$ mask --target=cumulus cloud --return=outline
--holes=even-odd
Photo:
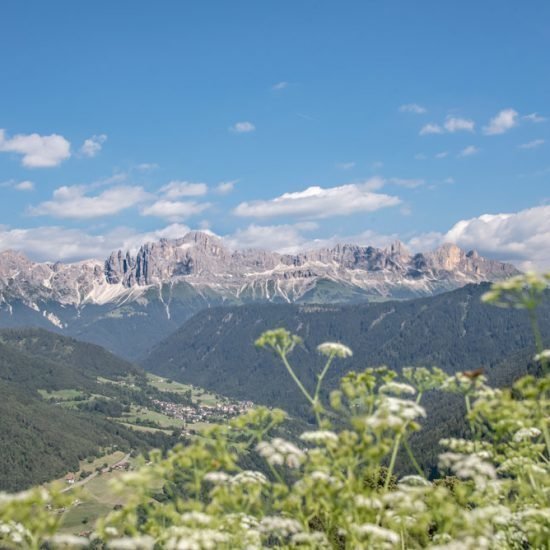
[[[444,241],[453,242],[466,249],[476,249],[483,255],[490,257],[512,262],[524,269],[550,269],[550,205],[545,205],[523,210],[516,213],[485,214],[478,217],[459,221],[444,236]]]
[[[522,144],[518,146],[520,149],[532,149],[537,148],[541,146],[545,143],[545,139],[536,139],[529,142]]]
[[[4,182],[0,183],[0,187],[8,188],[12,188],[17,190],[26,192],[34,190],[35,186],[33,182],[28,180],[21,181],[13,180],[9,180]]]
[[[80,147],[80,152],[83,156],[91,158],[95,157],[101,150],[103,145],[107,139],[107,134],[101,134],[99,135],[95,135],[85,140],[81,148]]]
[[[80,229],[76,229],[57,226],[46,226],[30,228],[0,228],[0,250],[12,249],[21,251],[36,261],[71,261],[91,258],[104,259],[114,250],[120,249],[135,252],[142,244],[162,238],[174,238],[181,237],[190,230],[187,226],[180,224],[172,224],[163,228],[149,232],[140,232],[127,227],[118,227],[104,234],[93,234]]]
[[[52,200],[43,202],[36,206],[29,208],[29,214],[36,216],[45,215],[59,218],[76,219],[88,219],[112,215],[143,202],[150,196],[142,187],[130,186],[123,186],[113,187],[95,195],[89,195],[89,187],[76,185],[74,186],[63,186],[54,191]]]
[[[235,133],[249,133],[255,131],[256,128],[254,124],[248,121],[241,121],[243,122],[239,122],[235,123],[231,128],[230,126],[230,131],[234,132]]]
[[[175,180],[170,182],[166,185],[160,188],[159,192],[163,194],[166,197],[170,199],[187,196],[204,196],[208,191],[208,185],[204,183],[197,183]]]
[[[541,123],[546,121],[547,119],[544,117],[535,112],[527,115],[523,115],[522,119],[535,123]]]
[[[0,128],[0,152],[10,152],[22,155],[22,165],[29,168],[49,167],[53,167],[57,166],[70,157],[70,142],[60,135],[54,134],[43,136],[36,133],[30,134],[18,134],[9,139],[4,130]]]
[[[230,181],[220,182],[216,187],[215,189],[216,193],[220,194],[221,195],[225,195],[231,193],[234,189],[235,186],[238,181],[239,180],[232,180]]]
[[[436,154],[435,157],[437,159],[442,159],[447,157],[448,155],[448,151],[443,151],[441,152]]]
[[[437,124],[433,123],[428,123],[422,127],[418,135],[441,134],[445,131],[443,128]]]
[[[307,240],[302,233],[304,231],[311,231],[318,228],[317,224],[309,222],[307,223],[272,225],[262,225],[252,224],[245,228],[239,228],[234,233],[223,238],[225,244],[230,248],[234,250],[254,248],[257,249],[265,249],[277,251],[283,253],[292,253],[297,251],[303,247]]]
[[[455,117],[447,117],[444,126],[447,132],[454,133],[460,131],[464,131],[473,132],[475,127],[474,121],[467,119]]]
[[[427,109],[415,103],[409,103],[411,104],[406,104],[402,105],[399,107],[399,111],[402,112],[417,114],[423,114],[427,112]]]
[[[513,109],[503,109],[496,116],[491,119],[488,125],[483,128],[483,132],[487,135],[495,135],[502,134],[514,127],[517,126],[519,117],[518,112]]]
[[[479,149],[476,147],[472,145],[470,145],[461,150],[459,154],[458,155],[460,158],[472,156],[478,153],[479,153]]]
[[[277,83],[272,86],[272,90],[277,91],[279,91],[285,89],[289,86],[289,83],[285,81],[282,81]]]
[[[373,178],[367,182],[350,184],[329,188],[324,188],[317,186],[309,187],[303,191],[286,193],[271,200],[261,200],[241,203],[233,210],[237,216],[246,217],[265,218],[283,216],[296,216],[313,219],[329,218],[334,216],[347,215],[359,212],[370,212],[400,204],[401,200],[395,196],[373,192],[373,190],[380,188],[384,182],[381,178]]]
[[[21,191],[33,191],[35,187],[33,182],[28,180],[25,180],[14,184],[14,189]]]
[[[448,133],[455,133],[461,131],[475,132],[475,124],[473,120],[458,117],[448,116],[442,126],[435,123],[428,123],[421,128],[419,135],[439,134]]]
[[[163,199],[157,201],[150,205],[143,207],[140,212],[142,216],[153,216],[166,219],[170,221],[180,221],[198,214],[209,208],[210,204],[208,203],[199,203],[192,201],[172,201]]]

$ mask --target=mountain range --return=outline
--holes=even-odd
[[[0,327],[36,326],[46,328],[98,344],[128,359],[139,358],[198,311],[215,306],[257,303],[352,303],[429,296],[474,283],[498,280],[519,273],[514,266],[482,257],[474,251],[465,252],[453,244],[446,244],[431,252],[412,254],[398,241],[384,249],[345,244],[293,254],[283,254],[261,250],[229,250],[218,237],[202,232],[190,232],[181,238],[144,244],[135,254],[121,250],[114,252],[105,260],[90,260],[71,263],[35,263],[19,252],[7,251],[0,253]]]

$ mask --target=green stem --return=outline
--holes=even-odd
[[[477,432],[475,428],[475,426],[470,417],[471,411],[471,406],[470,397],[466,392],[465,397],[465,401],[468,421],[470,429],[474,442],[474,449],[477,453]]]
[[[287,370],[298,387],[311,405],[316,405],[313,399],[307,391],[299,379],[294,372],[287,359],[283,351],[277,348],[277,352],[278,352]]]
[[[333,352],[329,357],[322,371],[318,376],[317,384],[315,390],[313,401],[314,401],[314,405],[313,405],[317,423],[320,428],[321,426],[321,420],[320,413],[323,409],[319,397],[320,392],[323,380],[330,367],[330,366],[335,355]]]
[[[419,475],[425,479],[425,475],[417,461],[410,447],[406,438],[403,439],[403,444],[411,462],[416,470],[419,474]]]
[[[541,354],[544,350],[544,346],[543,341],[538,322],[536,312],[534,308],[530,308],[528,311],[530,321],[532,330],[535,340],[535,345],[537,354]],[[543,357],[540,361],[542,367],[543,373],[546,373],[548,366],[547,359]]]
[[[389,466],[386,475],[385,484],[384,482],[383,492],[387,492],[393,472],[398,451],[402,437],[402,434],[399,434],[396,439],[392,453]]]

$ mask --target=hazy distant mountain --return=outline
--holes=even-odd
[[[430,253],[412,255],[398,242],[384,249],[351,245],[341,245],[290,255],[259,250],[229,251],[217,237],[202,232],[192,232],[179,239],[144,244],[135,255],[124,251],[113,252],[106,261],[93,260],[70,263],[34,263],[20,253],[11,251],[0,253],[0,327],[21,326],[40,326],[56,330],[103,345],[109,349],[130,358],[136,358],[203,308],[224,304],[235,305],[256,302],[291,303],[351,303],[433,295],[474,282],[499,280],[518,272],[512,265],[482,258],[474,250],[466,253],[455,245],[447,244]]]

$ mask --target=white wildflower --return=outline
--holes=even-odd
[[[154,539],[150,536],[144,535],[145,536],[131,537],[125,537],[117,539],[111,540],[108,544],[108,549],[119,550],[149,550],[153,548],[155,543]]]
[[[304,532],[294,534],[291,538],[291,542],[296,545],[310,545],[314,548],[319,549],[331,548],[328,540],[325,534],[320,532],[312,532],[308,533]]]
[[[375,510],[379,510],[383,508],[383,502],[377,498],[371,497],[366,497],[362,495],[355,495],[355,504],[357,508],[362,508]]]
[[[534,360],[537,361],[550,360],[550,349],[546,349],[534,356]]]
[[[317,351],[321,354],[328,356],[334,356],[342,358],[351,357],[353,354],[352,350],[346,346],[340,343],[332,342],[326,342],[321,344],[317,347]]]
[[[230,535],[214,529],[195,529],[183,527],[170,528],[169,537],[166,543],[167,550],[216,550],[221,547],[225,548],[230,541]]]
[[[514,434],[513,438],[515,442],[520,442],[526,440],[532,439],[540,436],[542,431],[537,428],[532,427],[528,428],[524,428],[520,429]]]
[[[486,484],[487,479],[496,479],[496,470],[492,464],[483,460],[474,454],[472,455],[448,452],[440,455],[440,466],[444,468],[450,468],[460,479],[472,479],[483,488]]]
[[[76,548],[87,547],[90,542],[87,538],[74,535],[70,534],[57,534],[50,538],[49,541],[53,546],[53,548],[60,549],[64,547],[72,548]]]
[[[398,481],[398,485],[401,485],[413,487],[427,487],[433,485],[429,481],[422,477],[417,475],[408,475],[403,477]]]
[[[291,468],[297,468],[302,464],[305,459],[305,453],[293,444],[281,438],[275,438],[270,442],[260,442],[256,448],[257,452],[263,457],[272,465],[281,465],[285,464]]]
[[[405,420],[414,420],[420,417],[426,417],[426,413],[425,409],[415,402],[392,397],[385,397],[382,401],[379,408],[390,413],[398,416]]]
[[[374,524],[366,523],[365,524],[354,526],[353,530],[355,534],[361,537],[367,537],[370,539],[381,542],[386,542],[394,545],[399,543],[400,539],[400,535],[388,529],[387,529]]]
[[[109,536],[116,536],[118,535],[118,531],[115,527],[109,526],[105,528],[105,534]]]
[[[310,431],[302,433],[300,437],[303,441],[319,444],[338,443],[338,435],[332,431],[326,430],[318,430],[316,431]]]
[[[302,527],[300,523],[293,519],[276,516],[265,516],[260,523],[260,530],[265,534],[275,535],[281,537],[287,537],[298,532],[302,531]]]
[[[246,470],[236,475],[231,479],[230,483],[236,485],[264,485],[268,483],[268,481],[264,474],[260,472],[248,470]]]
[[[201,512],[193,511],[184,513],[181,517],[181,521],[185,524],[194,524],[202,526],[206,526],[212,524],[213,518],[207,514]]]
[[[216,472],[208,472],[203,478],[203,480],[214,484],[224,484],[228,482],[231,478],[231,476],[224,472],[214,471]]]
[[[416,395],[416,390],[411,385],[404,383],[392,382],[388,382],[380,387],[380,393],[388,393],[396,395],[404,395],[402,394],[411,395]]]
[[[257,518],[243,513],[235,513],[231,514],[224,515],[225,522],[230,525],[236,524],[245,530],[255,529],[259,526],[259,522]]]

